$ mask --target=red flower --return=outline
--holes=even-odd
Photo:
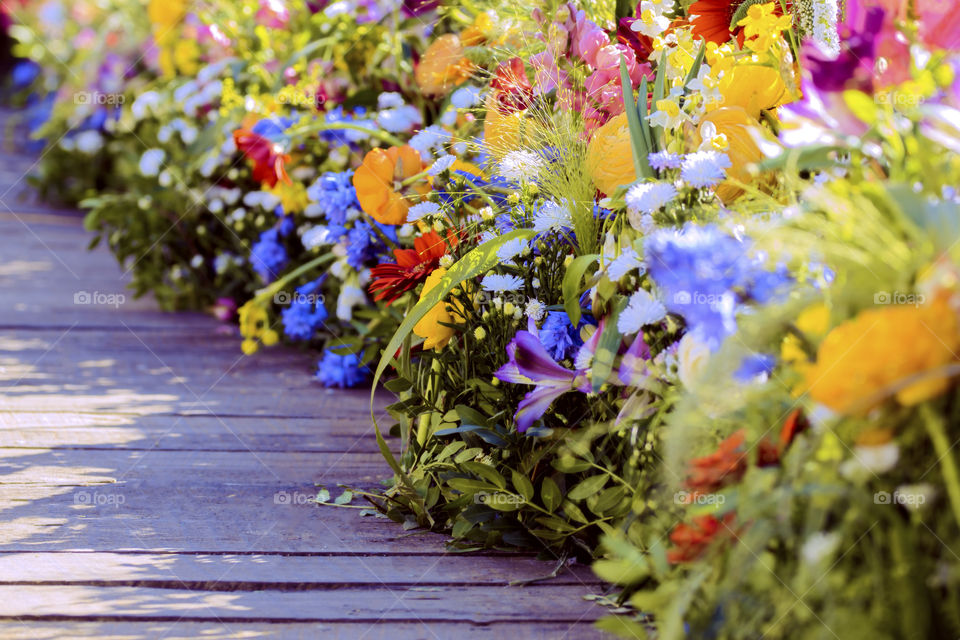
[[[719,45],[725,44],[731,39],[731,35],[735,34],[741,47],[744,41],[743,28],[734,25],[734,31],[730,29],[734,15],[744,0],[698,0],[689,7],[687,15],[694,16],[689,23],[693,26],[693,34],[709,42],[714,42]],[[775,15],[782,15],[782,8],[777,4],[775,8]],[[792,3],[788,1],[786,5],[789,10]]]
[[[279,180],[287,184],[293,184],[285,170],[284,163],[290,160],[289,156],[282,153],[280,147],[264,137],[250,130],[241,128],[233,132],[234,141],[237,147],[253,164],[253,178],[269,187],[274,187]]]
[[[405,292],[414,288],[439,266],[439,261],[447,252],[447,245],[440,235],[431,230],[415,240],[413,249],[395,249],[394,254],[397,262],[380,264],[371,270],[371,274],[375,279],[369,288],[371,295],[377,291],[375,301],[385,300],[388,306]],[[454,246],[457,242],[454,236],[448,234],[448,239]]]
[[[714,453],[690,461],[690,469],[686,484],[693,492],[710,493],[741,479],[747,469],[747,455],[743,450],[745,439],[745,434],[742,428],[723,441]]]
[[[670,540],[676,546],[666,551],[668,562],[675,564],[694,561],[704,553],[712,542],[729,529],[734,519],[734,513],[727,513],[721,520],[709,515],[694,517],[691,524],[682,523],[677,525],[670,534]]]
[[[490,85],[494,92],[498,112],[504,115],[508,115],[528,108],[532,102],[533,96],[533,90],[526,73],[525,67],[521,58],[515,57],[507,62],[501,63],[497,68]]]

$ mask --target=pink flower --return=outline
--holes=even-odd
[[[287,8],[281,0],[260,0],[260,7],[257,13],[256,17],[258,24],[272,28],[282,28],[286,26],[290,19],[289,12]]]
[[[573,55],[578,56],[584,60],[593,67],[597,67],[597,53],[604,47],[609,44],[609,38],[605,32],[594,24],[592,29],[584,31],[576,41],[576,45],[572,51]]]
[[[955,4],[943,0],[916,0],[915,8],[919,21],[919,35],[922,41],[931,46],[949,50],[955,50],[960,49],[960,22],[955,17]]]

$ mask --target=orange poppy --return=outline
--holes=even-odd
[[[404,195],[403,181],[423,171],[423,163],[418,151],[407,145],[385,149],[374,149],[367,153],[362,164],[354,173],[353,182],[361,208],[369,215],[382,224],[399,225],[405,223],[410,204]],[[415,193],[419,193],[422,189],[410,189]]]
[[[444,95],[451,89],[467,80],[472,72],[472,65],[464,55],[464,47],[459,37],[454,34],[447,34],[438,38],[428,46],[415,70],[415,81],[425,95],[435,97]]]

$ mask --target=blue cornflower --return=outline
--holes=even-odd
[[[286,130],[294,124],[293,119],[276,116],[272,116],[259,120],[251,129],[252,132],[267,138],[274,140],[280,138],[285,134]]]
[[[734,374],[735,380],[742,383],[746,383],[754,381],[770,374],[776,366],[776,359],[773,355],[767,354],[753,354],[744,358],[740,366]]]
[[[539,332],[540,341],[555,360],[560,361],[568,357],[572,357],[574,353],[583,343],[577,328],[573,327],[566,312],[562,311],[550,311]]]
[[[330,350],[326,350],[323,357],[318,364],[317,378],[325,387],[332,387],[347,388],[359,385],[365,381],[369,373],[369,369],[360,363],[360,357],[356,354],[339,355]]]
[[[677,154],[669,152],[665,150],[660,151],[648,154],[648,161],[651,167],[657,171],[663,171],[669,169],[679,169],[681,165],[681,157]]]
[[[286,250],[280,242],[280,236],[278,228],[272,228],[262,233],[258,242],[252,246],[250,258],[251,265],[265,283],[273,281],[278,273],[286,265],[288,258]]]
[[[320,176],[315,181],[307,190],[308,197],[319,205],[324,215],[329,222],[335,225],[342,225],[346,223],[349,210],[360,208],[355,189],[352,183],[353,171],[348,170],[341,172],[327,172]]]
[[[791,281],[783,266],[772,272],[766,269],[762,257],[749,257],[750,242],[748,238],[742,242],[726,234],[714,225],[700,226],[689,223],[679,232],[672,230],[659,230],[650,235],[644,245],[649,272],[661,290],[667,309],[684,317],[690,330],[698,334],[698,338],[713,349],[717,348],[724,338],[736,331],[736,315],[739,304],[750,299],[763,303],[770,301]]]
[[[282,311],[282,318],[285,336],[295,340],[307,340],[313,337],[317,330],[321,328],[328,315],[328,311],[325,307],[322,294],[317,293],[326,277],[326,275],[297,288],[289,306]]]

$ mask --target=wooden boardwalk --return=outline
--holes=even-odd
[[[0,157],[0,638],[437,638],[596,638],[590,623],[604,611],[581,597],[602,589],[587,567],[577,567],[555,579],[524,587],[507,586],[510,580],[547,575],[554,565],[524,555],[447,553],[442,535],[405,532],[396,523],[344,509],[306,504],[319,484],[333,488],[339,483],[372,488],[390,471],[377,452],[368,417],[367,391],[327,391],[311,379],[317,356],[279,347],[244,358],[236,336],[209,316],[160,313],[150,300],[131,300],[121,270],[105,250],[85,251],[90,238],[76,212],[57,212],[21,198],[28,194],[22,179],[35,160],[6,150]],[[114,294],[126,294],[123,304],[101,304]]]

